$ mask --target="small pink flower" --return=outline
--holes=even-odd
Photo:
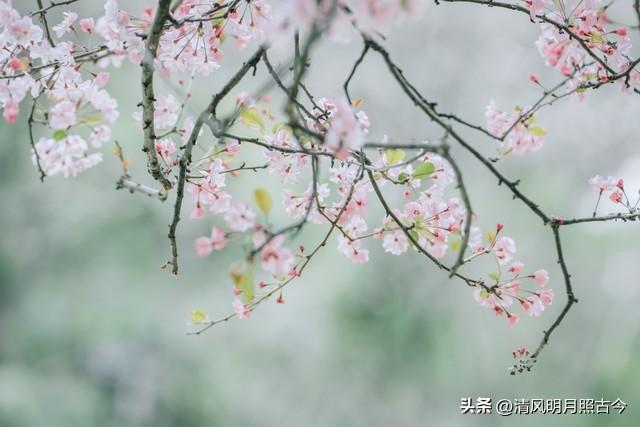
[[[547,289],[540,291],[538,294],[542,304],[546,305],[550,305],[552,302],[554,295],[553,290],[551,289]]]
[[[210,255],[213,249],[213,247],[211,243],[211,240],[207,237],[199,237],[196,241],[195,243],[197,256],[202,257]]]
[[[79,23],[82,31],[88,33],[93,33],[95,26],[95,22],[93,18],[84,18],[86,19],[81,19]]]
[[[284,241],[284,236],[280,235],[272,239],[260,252],[261,262],[262,268],[266,271],[277,277],[287,274],[291,269],[293,262],[293,254],[290,249],[281,245]]]
[[[238,140],[234,139],[231,139],[226,141],[226,149],[228,154],[232,156],[239,154],[240,148],[240,144]]]
[[[11,98],[5,102],[4,107],[3,116],[7,121],[12,124],[16,122],[19,114],[19,104],[13,99]]]
[[[217,226],[213,226],[212,229],[211,236],[209,237],[203,236],[196,239],[196,251],[197,255],[202,257],[210,255],[213,250],[221,250],[227,245],[228,239],[224,230]]]
[[[98,87],[104,87],[108,82],[110,78],[110,74],[107,72],[98,72],[95,78],[95,82]]]
[[[547,271],[543,269],[536,271],[533,275],[533,279],[535,283],[541,286],[545,286],[549,281],[549,276]]]
[[[235,313],[238,317],[240,319],[247,319],[252,311],[238,299],[237,298],[233,301],[232,305]]]
[[[517,324],[519,320],[519,316],[515,314],[511,313],[507,313],[507,317],[506,319],[509,326],[513,327]]]
[[[524,266],[524,264],[522,262],[516,261],[512,263],[511,263],[509,267],[509,270],[512,274],[517,275],[521,274],[523,270]]]
[[[617,203],[622,203],[623,193],[617,188],[610,194],[609,198],[612,202]]]
[[[193,219],[198,219],[204,217],[205,213],[205,211],[203,207],[199,204],[197,204],[190,216]]]

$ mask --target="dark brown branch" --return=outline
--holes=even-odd
[[[155,148],[155,143],[156,139],[154,120],[155,106],[154,104],[156,100],[153,85],[156,55],[162,31],[167,20],[170,15],[170,10],[171,0],[159,0],[158,7],[149,33],[147,39],[147,43],[142,64],[142,82],[141,80],[143,95],[142,99],[143,117],[143,130],[144,134],[143,151],[146,153],[148,169],[153,178],[159,182],[165,190],[171,189],[173,185],[163,172],[159,163]]]
[[[354,64],[350,73],[345,82],[343,86],[344,91],[349,104],[353,104],[349,93],[349,84],[354,76],[358,68],[362,63],[370,48],[370,47],[366,42],[362,51],[359,57]]]
[[[571,225],[575,224],[593,222],[619,221],[618,220],[625,222],[628,221],[633,221],[640,220],[640,212],[633,212],[631,213],[620,213],[603,216],[596,217],[596,216],[580,218],[566,219],[554,219],[553,222],[561,226]]]
[[[565,284],[565,290],[567,297],[567,301],[561,312],[549,328],[544,332],[543,337],[536,351],[532,354],[531,358],[535,360],[548,342],[551,335],[554,331],[561,323],[569,311],[573,304],[578,302],[578,300],[574,294],[571,282],[571,276],[568,270],[564,257],[560,235],[559,226],[553,223],[552,227],[558,259],[558,262],[561,268]]]
[[[387,51],[375,41],[367,39],[365,42],[370,44],[371,48],[378,52],[384,60],[390,71],[405,93],[415,104],[419,108],[455,140],[491,171],[498,180],[499,184],[504,184],[509,188],[515,197],[527,205],[534,213],[540,217],[545,224],[549,223],[550,219],[540,208],[540,207],[518,189],[519,181],[512,181],[507,178],[487,159],[477,150],[463,139],[455,130],[440,118],[434,108],[434,104],[427,101],[409,82],[404,76],[402,71],[391,59]],[[417,148],[426,148],[424,145]]]

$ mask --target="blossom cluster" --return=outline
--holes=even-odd
[[[640,88],[640,71],[630,68],[632,64],[630,57],[631,41],[624,26],[613,27],[607,13],[608,3],[603,0],[568,1],[538,0],[527,0],[526,4],[530,11],[532,19],[542,17],[554,22],[541,22],[541,34],[535,43],[546,64],[558,70],[564,76],[570,79],[568,86],[568,90],[579,90],[589,84],[606,83],[611,77],[611,72],[619,74],[629,72],[628,77],[619,80],[624,91],[630,93]],[[566,23],[566,28],[561,28],[553,23]]]
[[[634,203],[629,197],[625,188],[625,184],[624,179],[621,178],[617,179],[611,176],[605,177],[597,175],[589,179],[589,184],[592,190],[598,193],[598,198],[594,212],[595,217],[600,200],[604,196],[607,198],[617,206],[625,208],[630,213],[636,212],[640,203],[640,192],[638,192],[636,201]]]
[[[521,108],[517,107],[513,113],[509,113],[501,110],[496,106],[495,101],[491,100],[486,109],[485,114],[488,132],[500,140],[500,151],[501,155],[507,155],[511,153],[521,154],[538,151],[542,148],[544,137],[546,130],[538,125],[536,116],[532,114],[525,114]]]
[[[513,307],[518,306],[528,315],[538,317],[542,314],[546,306],[552,303],[554,294],[552,289],[545,288],[549,281],[549,275],[545,269],[539,269],[532,273],[525,273],[524,263],[513,259],[516,252],[516,244],[512,238],[499,235],[503,229],[503,224],[498,224],[495,232],[487,233],[485,242],[480,231],[474,227],[472,231],[470,243],[472,254],[470,258],[486,255],[493,256],[498,271],[489,274],[487,284],[474,291],[474,297],[481,306],[489,308],[498,316],[504,316],[506,321],[512,326],[518,323],[519,315],[513,312]],[[526,287],[533,284],[533,287]]]
[[[30,111],[28,123],[42,127],[41,133],[31,133],[33,161],[43,175],[74,176],[102,161],[101,147],[112,140],[112,127],[119,117],[118,104],[109,92],[110,68],[142,65],[144,78],[151,68],[157,78],[170,81],[175,93],[161,92],[144,81],[143,111],[134,113],[133,122],[144,131],[144,143],[153,177],[167,178],[162,193],[178,187],[173,226],[179,221],[184,186],[193,220],[199,220],[206,232],[194,241],[196,255],[204,258],[218,251],[237,249],[243,258],[230,266],[233,316],[246,319],[261,302],[273,296],[283,304],[285,286],[300,276],[319,249],[328,245],[354,264],[367,263],[383,253],[398,256],[416,251],[473,288],[473,299],[514,327],[523,313],[538,318],[554,300],[546,269],[527,269],[516,257],[516,244],[500,223],[485,234],[479,226],[478,212],[472,212],[462,179],[447,144],[425,143],[412,145],[371,142],[372,126],[361,98],[351,101],[346,81],[345,96],[316,97],[302,84],[311,43],[322,36],[336,43],[365,38],[365,49],[353,68],[350,80],[367,52],[376,51],[374,41],[395,25],[416,14],[422,6],[418,0],[296,0],[281,2],[265,0],[156,2],[136,14],[125,11],[116,0],[107,0],[99,17],[84,17],[67,10],[49,27],[43,10],[22,16],[9,1],[0,1],[0,104],[4,118],[14,124],[22,111]],[[595,88],[615,80],[628,92],[640,92],[639,60],[630,59],[631,44],[626,27],[613,23],[606,14],[610,4],[600,0],[524,0],[532,19],[542,26],[536,45],[546,64],[560,72],[566,82],[547,90],[533,74],[530,79],[545,92],[531,107],[504,110],[491,100],[485,110],[486,128],[436,111],[390,62],[386,52],[379,51],[405,93],[447,133],[441,142],[456,139],[449,120],[483,132],[497,142],[499,157],[540,151],[547,132],[538,122],[537,111],[574,92],[581,98],[587,88]],[[266,64],[277,90],[282,89],[287,100],[284,108],[271,108],[271,93],[246,93],[229,84],[213,98],[235,96],[234,112],[221,121],[214,107],[192,116],[192,85],[196,78],[212,76],[226,61],[251,45],[259,48],[254,56]],[[623,179],[595,176],[588,181],[600,200],[604,197],[637,217],[638,201],[629,200]],[[290,77],[273,70],[265,52],[286,42],[287,50],[295,39],[292,87],[287,87]],[[282,185],[275,196],[258,184],[249,191],[236,191],[238,175],[275,178]],[[309,224],[327,232],[316,245],[292,243],[298,231]],[[487,260],[487,274],[478,279],[466,277],[466,265]],[[529,352],[523,348],[514,352],[516,371],[528,369]],[[210,325],[214,323],[203,311],[192,311],[192,325]],[[207,146],[195,133],[208,125],[216,142]],[[528,203],[508,180],[492,169],[516,196]],[[555,220],[536,210],[547,224],[559,226]],[[490,169],[494,158],[480,158]],[[262,63],[250,63],[256,73]],[[241,72],[229,83],[245,78]],[[156,17],[169,9],[165,20]],[[153,159],[160,165],[152,171]]]

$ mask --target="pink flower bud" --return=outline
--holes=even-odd
[[[627,30],[625,27],[621,27],[617,29],[616,28],[615,32],[618,36],[625,37],[627,34]]]

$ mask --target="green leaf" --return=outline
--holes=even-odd
[[[254,200],[256,204],[265,216],[269,214],[270,210],[271,210],[272,204],[271,198],[267,190],[263,188],[259,188],[254,191]]]
[[[535,126],[537,127],[530,127],[529,130],[531,134],[535,136],[540,137],[544,136],[546,133],[545,129]]]
[[[403,150],[399,149],[387,149],[385,153],[387,158],[388,164],[392,165],[401,162],[405,157],[405,153]]]
[[[254,288],[253,275],[248,273],[243,275],[238,286],[238,289],[242,290],[242,295],[245,301],[249,302],[253,301],[254,297]]]
[[[419,235],[417,231],[413,229],[411,230],[408,231],[408,232],[413,239],[414,240],[417,242],[419,241]]]
[[[53,139],[56,141],[60,141],[67,137],[68,136],[68,132],[66,130],[58,129],[60,130],[56,130],[53,134]]]
[[[398,176],[398,181],[402,183],[404,183],[408,178],[407,174],[405,172],[401,172]]]
[[[96,126],[102,124],[104,121],[102,114],[98,113],[94,114],[90,114],[82,117],[80,120],[81,123],[91,126]]]
[[[190,311],[191,320],[191,324],[196,325],[202,324],[208,322],[209,320],[207,315],[204,311],[197,309]]]
[[[239,113],[244,123],[250,126],[262,128],[260,129],[265,130],[265,125],[260,114],[256,109],[252,108],[242,108]]]
[[[457,240],[453,240],[450,245],[451,250],[455,251],[459,251],[461,247],[461,240],[455,239]]]
[[[413,177],[416,178],[421,179],[429,176],[434,173],[436,169],[433,163],[429,162],[424,162],[416,167],[415,171],[413,173]]]
[[[491,279],[498,282],[500,277],[498,273],[491,273],[487,276]]]

